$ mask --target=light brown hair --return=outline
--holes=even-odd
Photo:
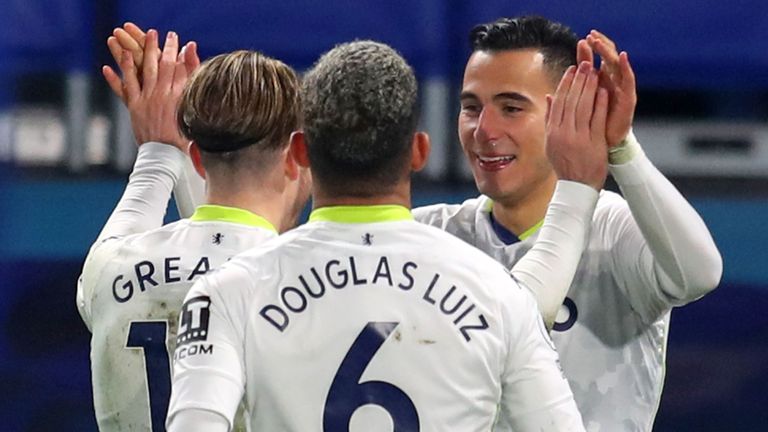
[[[204,62],[192,75],[182,94],[177,114],[178,126],[185,137],[196,142],[204,154],[204,160],[217,160],[224,163],[238,163],[240,153],[273,153],[286,147],[290,133],[300,127],[301,115],[299,80],[294,70],[280,61],[263,55],[259,52],[242,50],[216,56]]]

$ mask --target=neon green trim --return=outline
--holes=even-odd
[[[520,235],[518,237],[521,241],[526,239],[536,233],[542,226],[544,222],[543,218],[536,224],[524,232]]]
[[[278,233],[277,229],[268,221],[264,218],[249,211],[242,209],[224,206],[212,205],[202,205],[197,207],[194,213],[190,218],[191,221],[210,221],[227,222],[256,227],[263,228]]]
[[[356,224],[354,223],[389,222],[407,220],[414,220],[410,210],[405,207],[397,205],[374,205],[372,206],[340,206],[324,207],[313,210],[309,217],[309,222],[325,221]]]
[[[540,229],[544,222],[543,218],[537,223],[533,226],[518,236],[518,240],[524,240],[536,233]],[[485,211],[490,212],[492,211],[493,204],[493,200],[489,199],[485,207]]]
[[[494,202],[493,200],[489,198],[485,206],[485,209],[483,209],[487,212],[491,212],[493,207]]]

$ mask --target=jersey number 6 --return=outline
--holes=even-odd
[[[365,405],[378,405],[388,412],[392,419],[395,432],[415,431],[419,430],[419,418],[414,404],[405,392],[393,384],[381,381],[358,382],[373,357],[392,331],[398,326],[397,322],[369,322],[357,337],[342,362],[333,380],[326,399],[323,420],[323,432],[348,431],[351,419],[356,410]]]

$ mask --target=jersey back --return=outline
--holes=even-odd
[[[262,228],[228,222],[183,220],[145,233],[109,239],[93,247],[86,261],[78,286],[79,310],[92,334],[91,345],[91,363],[95,413],[100,430],[165,430],[164,426],[170,392],[171,361],[169,355],[175,348],[179,310],[188,291],[196,279],[221,265],[237,253],[276,236],[274,232]]]
[[[486,431],[492,429],[498,410],[521,430],[538,430],[537,425],[562,425],[549,430],[581,430],[579,414],[567,404],[572,395],[556,363],[558,359],[530,294],[519,286],[502,267],[477,250],[436,229],[409,221],[350,224],[311,222],[254,251],[238,256],[216,273],[201,280],[190,292],[182,318],[198,336],[182,335],[176,354],[175,395],[170,414],[191,407],[205,407],[231,419],[232,402],[243,385],[251,420],[251,430],[350,431],[392,430],[399,431]],[[190,377],[204,373],[206,378],[226,383],[210,389],[193,383]],[[204,399],[214,391],[220,394],[216,401]],[[232,397],[213,389],[231,388]]]

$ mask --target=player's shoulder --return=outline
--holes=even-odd
[[[415,208],[412,211],[415,219],[420,222],[424,222],[436,220],[443,221],[458,217],[466,217],[473,216],[489,202],[489,198],[482,195],[477,197],[468,199],[459,204],[448,204],[442,203],[423,206]]]
[[[525,296],[529,294],[519,283],[505,266],[481,250],[448,232],[433,226],[421,224],[413,224],[418,226],[413,228],[422,233],[423,237],[419,244],[425,250],[415,252],[424,257],[429,257],[429,261],[438,268],[449,269],[449,273],[459,274],[465,289],[472,293],[472,297],[479,307],[489,310],[495,315],[502,309],[507,309],[519,313],[527,307]]]
[[[281,249],[293,242],[297,236],[296,229],[270,238],[235,255],[219,267],[214,269],[196,282],[192,287],[187,295],[187,300],[203,297],[216,300],[230,309],[242,311],[243,305],[247,305],[256,297],[267,292],[264,288],[270,285],[271,281],[279,279],[282,268],[280,261]]]
[[[460,266],[464,266],[472,272],[478,280],[485,280],[489,278],[510,278],[509,272],[503,265],[481,250],[449,232],[434,226],[417,224],[417,228],[426,237],[422,243],[429,254],[435,256],[438,261],[446,263],[452,262]]]
[[[277,253],[282,249],[302,238],[308,235],[307,225],[302,225],[277,236],[273,237],[237,255],[236,258],[242,260],[258,260],[273,259],[277,257]]]
[[[420,232],[425,236],[431,238],[427,241],[422,242],[428,247],[436,253],[441,254],[457,255],[461,254],[468,259],[484,261],[486,257],[492,262],[496,262],[479,249],[469,244],[455,235],[441,227],[433,225],[416,224],[414,229]]]
[[[86,264],[91,261],[101,261],[108,260],[112,265],[116,265],[120,262],[125,260],[130,261],[135,257],[149,257],[155,254],[166,245],[169,238],[178,230],[184,226],[183,220],[159,227],[145,232],[137,233],[119,237],[114,237],[106,238],[93,245],[86,260]]]
[[[602,190],[599,195],[593,218],[594,221],[601,221],[613,218],[619,215],[630,214],[629,206],[624,198],[618,193],[606,190]]]
[[[590,241],[587,247],[588,250],[595,248],[599,250],[609,249],[615,247],[616,243],[623,238],[622,233],[629,227],[635,226],[634,217],[626,200],[619,194],[614,192],[603,190],[600,194],[592,219],[590,234]],[[603,254],[603,259],[608,259],[613,255],[609,254]]]
[[[121,236],[112,236],[98,239],[91,247],[85,261],[85,266],[93,265],[96,263],[107,261],[113,262],[125,254],[125,250],[131,250],[136,249],[137,245],[148,245],[153,244],[157,246],[160,237],[168,236],[166,234],[177,229],[178,222],[174,222],[148,231]]]
[[[303,226],[299,227],[275,237],[270,238],[235,255],[229,261],[213,272],[214,275],[229,273],[231,277],[236,274],[252,279],[265,277],[265,275],[276,271],[282,249],[288,246],[304,235],[306,235],[306,231]]]
[[[134,248],[138,246],[149,245],[156,247],[162,242],[179,231],[187,228],[189,221],[185,219],[182,219],[144,232],[132,234],[114,239],[106,239],[105,242],[115,241],[115,247],[124,248]]]
[[[626,200],[618,193],[608,190],[602,189],[599,194],[597,204],[597,209],[602,207],[609,208],[615,206],[626,206]]]
[[[123,236],[107,237],[99,240],[91,246],[85,261],[82,274],[88,273],[92,276],[109,266],[111,268],[116,268],[122,265],[134,265],[136,258],[148,259],[166,250],[169,245],[169,241],[177,232],[187,229],[188,220],[183,219],[144,232],[131,234]],[[96,280],[92,277],[88,278]]]
[[[162,248],[170,234],[183,226],[182,220],[144,232],[120,236],[108,237],[99,239],[92,245],[84,262],[80,280],[86,286],[98,284],[104,273],[109,269],[115,270],[127,266],[134,266],[138,260],[146,260],[156,255]]]

